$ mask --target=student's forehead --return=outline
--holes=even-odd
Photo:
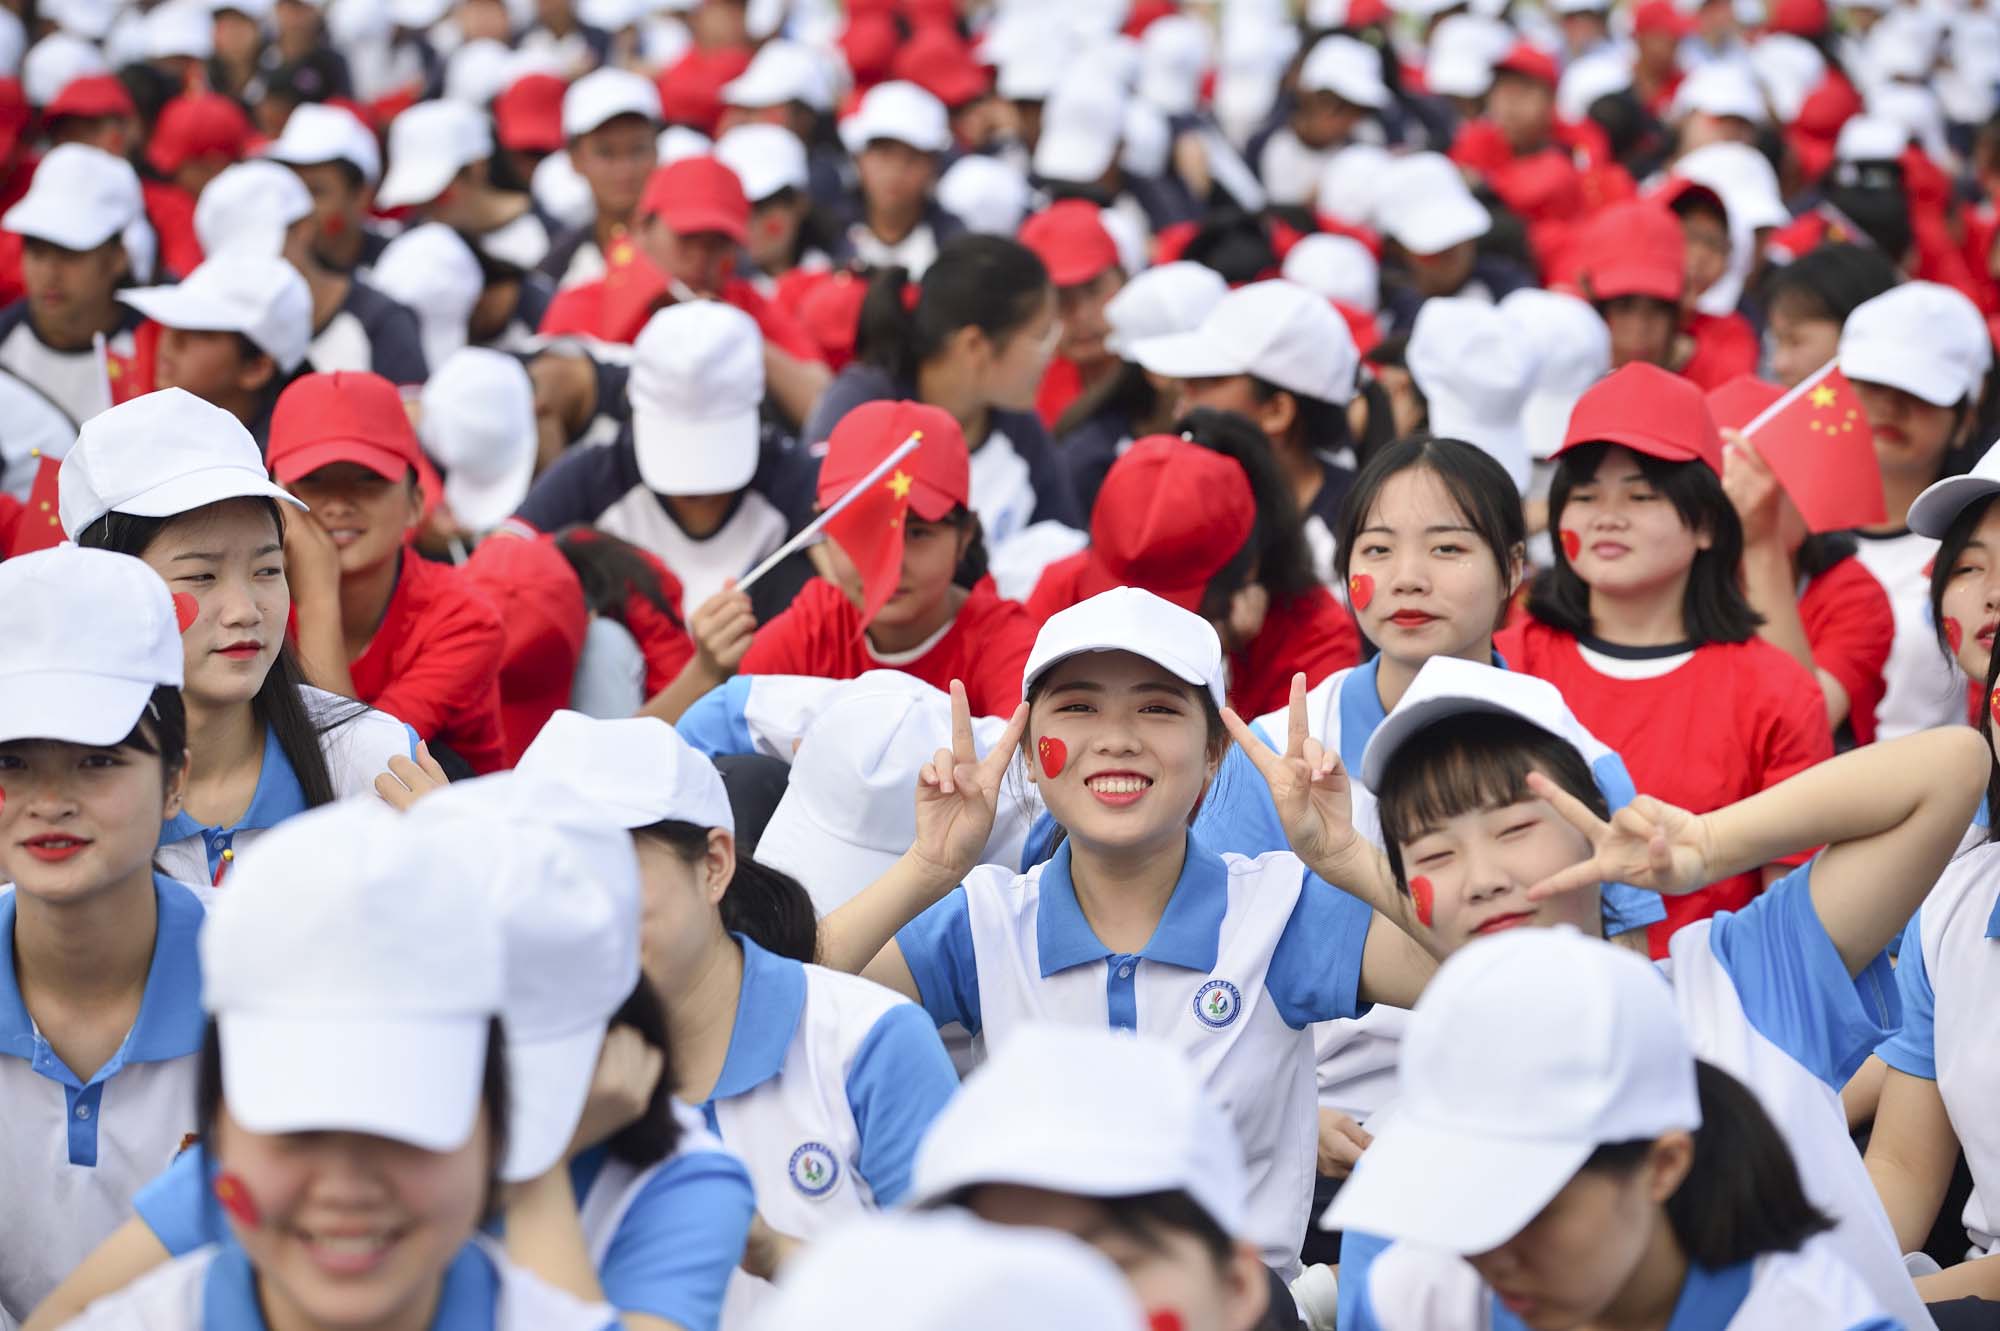
[[[166,523],[156,540],[162,546],[212,548],[218,543],[229,546],[270,543],[278,534],[268,506],[255,499],[239,498],[216,502],[175,516]]]
[[[1095,688],[1112,691],[1165,689],[1184,696],[1190,693],[1190,686],[1156,663],[1134,653],[1123,651],[1100,651],[1080,654],[1067,659],[1050,668],[1044,693],[1067,689]]]

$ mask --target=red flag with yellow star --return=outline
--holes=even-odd
[[[1743,427],[1743,432],[1773,471],[1811,530],[1823,532],[1885,522],[1886,506],[1869,423],[1857,393],[1832,361],[1789,391]]]
[[[43,455],[40,459],[28,499],[15,529],[13,541],[7,553],[9,558],[59,545],[65,538],[58,511],[58,476],[61,460]]]
[[[862,580],[863,598],[860,617],[864,628],[893,596],[901,578],[905,526],[914,477],[900,465],[828,520],[824,529],[853,563]]]

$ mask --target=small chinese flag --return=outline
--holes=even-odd
[[[893,595],[900,580],[906,520],[914,477],[900,465],[827,521],[824,532],[840,546],[862,578],[863,596],[860,619],[864,629]]]
[[[1886,506],[1869,424],[1858,395],[1832,361],[1776,400],[1741,427],[1813,531],[1826,532],[1885,522]]]
[[[39,460],[38,467],[25,508],[19,520],[8,555],[13,557],[61,544],[65,537],[58,513],[58,476],[61,460],[43,455]]]

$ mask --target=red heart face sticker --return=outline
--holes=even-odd
[[[261,1225],[261,1216],[247,1185],[240,1177],[232,1173],[222,1173],[217,1176],[213,1185],[215,1196],[228,1212],[243,1226],[253,1228]]]
[[[1961,623],[1956,618],[1947,617],[1944,622],[1944,633],[1950,650],[1955,654],[1961,648],[1963,632]]]
[[[200,612],[197,600],[191,593],[174,593],[172,599],[180,632],[186,633],[199,617]]]
[[[1350,604],[1357,610],[1366,609],[1372,600],[1374,588],[1374,581],[1371,575],[1363,573],[1350,576],[1348,587]]]
[[[1989,709],[1997,726],[2000,725],[2000,687],[1996,687],[1989,700]]]
[[[1161,1310],[1150,1313],[1148,1320],[1149,1331],[1183,1331],[1184,1323],[1180,1315],[1173,1310]]]
[[[1933,575],[1935,564],[1935,557],[1925,563],[1922,569],[1922,576],[1928,579]]]
[[[1061,739],[1050,737],[1042,737],[1037,744],[1037,752],[1044,773],[1049,779],[1059,775],[1066,763],[1066,746]]]
[[[1562,547],[1567,560],[1573,561],[1579,556],[1581,545],[1581,538],[1579,533],[1572,529],[1562,529],[1559,534]]]
[[[1418,921],[1428,929],[1432,924],[1434,904],[1434,889],[1427,877],[1419,876],[1410,879],[1408,884]]]

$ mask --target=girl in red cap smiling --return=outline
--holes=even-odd
[[[1817,682],[1800,664],[1755,635],[1758,621],[1739,584],[1743,528],[1721,485],[1722,442],[1699,389],[1662,369],[1641,363],[1620,369],[1583,395],[1572,414],[1550,494],[1550,525],[1557,533],[1553,565],[1531,585],[1527,618],[1496,635],[1495,647],[1512,666],[1557,683],[1586,728],[1623,755],[1639,787],[1701,813],[1748,796],[1832,755],[1830,730]],[[1741,873],[1667,903],[1667,918],[1649,931],[1656,957],[1679,926],[1749,902],[1763,888],[1757,873]],[[1764,882],[1782,870],[1767,865]]]

